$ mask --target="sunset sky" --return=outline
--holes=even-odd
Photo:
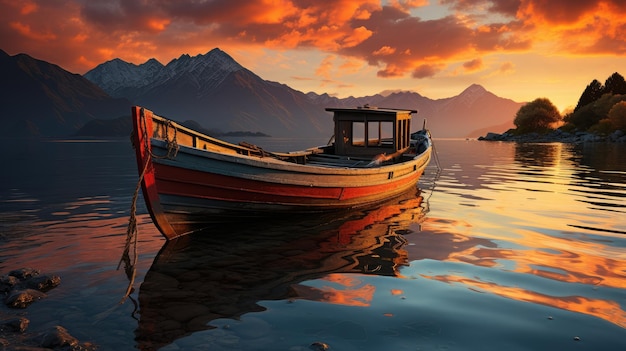
[[[264,79],[281,82],[304,92],[328,93],[340,97],[372,95],[387,90],[411,90],[433,99],[455,96],[475,82],[497,95],[521,102],[543,97],[550,99],[560,110],[575,106],[584,88],[594,79],[604,82],[614,71],[626,76],[626,0],[597,1],[589,0],[368,0],[360,1],[272,0],[0,0],[0,48],[11,55],[22,53],[56,64],[71,72],[83,74],[101,63],[116,58],[139,65],[152,57],[165,64],[183,54],[195,55],[204,54],[217,47],[228,53],[238,62]]]

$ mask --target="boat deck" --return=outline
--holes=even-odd
[[[364,168],[371,167],[372,162],[372,158],[354,157],[340,156],[328,154],[314,154],[307,156],[305,164],[309,164],[319,166],[333,167],[348,168]]]

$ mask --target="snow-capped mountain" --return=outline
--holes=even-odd
[[[221,84],[227,77],[231,73],[245,69],[224,52],[218,49],[213,49],[205,55],[200,54],[194,57],[185,54],[176,59],[172,60],[167,66],[163,67],[153,79],[152,86],[157,86],[171,80],[180,79],[186,75],[200,87],[202,91],[207,92]]]
[[[332,132],[332,117],[321,107],[312,103],[304,94],[285,85],[264,80],[240,65],[226,53],[216,48],[203,55],[191,56],[185,54],[163,66],[158,66],[156,60],[139,65],[135,65],[118,60],[112,60],[100,65],[84,75],[113,96],[124,96],[134,103],[152,110],[157,114],[179,120],[194,120],[209,129],[224,131],[254,131],[276,136],[329,136]]]
[[[186,53],[178,58],[173,60],[165,66],[153,58],[140,65],[129,63],[117,58],[99,65],[85,74],[84,77],[88,79],[100,87],[113,97],[125,97],[133,99],[160,85],[171,83],[172,80],[189,79],[205,92],[207,92],[216,87],[226,78],[228,74],[244,68],[224,52],[218,49],[214,49],[206,54],[192,57]]]
[[[140,65],[132,64],[117,58],[100,65],[85,74],[84,77],[88,79],[113,97],[125,97],[132,94],[135,89],[142,88],[150,84],[155,76],[165,67],[155,59],[151,59]]]

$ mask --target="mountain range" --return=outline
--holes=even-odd
[[[257,132],[279,137],[325,137],[332,135],[332,115],[323,109],[327,107],[354,107],[364,105],[412,109],[420,111],[414,121],[413,130],[420,128],[422,119],[427,119],[429,128],[435,137],[476,137],[487,132],[511,129],[514,115],[523,104],[497,96],[478,85],[472,85],[456,96],[443,99],[431,99],[414,92],[398,92],[386,95],[379,94],[363,97],[336,98],[327,94],[303,93],[281,83],[264,80],[238,63],[226,53],[216,48],[203,55],[193,56],[183,55],[165,65],[153,59],[137,65],[116,59],[101,64],[82,76],[68,72],[57,66],[22,54],[11,56],[0,50],[0,69],[7,78],[2,80],[4,91],[11,93],[1,98],[0,119],[22,135],[56,136],[73,134],[80,130],[101,130],[102,121],[129,115],[130,105],[145,106],[159,115],[180,121],[194,121],[216,134],[238,131]],[[108,130],[117,130],[107,121]]]

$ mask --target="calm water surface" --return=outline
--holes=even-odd
[[[1,142],[7,159],[0,175],[0,274],[26,266],[61,276],[62,284],[25,310],[11,310],[1,304],[0,317],[22,314],[29,318],[32,333],[59,324],[82,341],[94,342],[103,350],[310,350],[311,343],[322,342],[337,350],[626,350],[626,145],[509,144],[458,140],[435,140],[441,171],[432,163],[416,189],[375,209],[282,223],[250,223],[214,228],[203,236],[190,236],[166,244],[151,222],[140,198],[137,276],[130,299],[118,304],[130,282],[125,271],[116,269],[124,248],[130,204],[138,176],[129,141],[58,140],[21,142],[17,145]],[[273,140],[279,148],[295,144],[288,140]]]

